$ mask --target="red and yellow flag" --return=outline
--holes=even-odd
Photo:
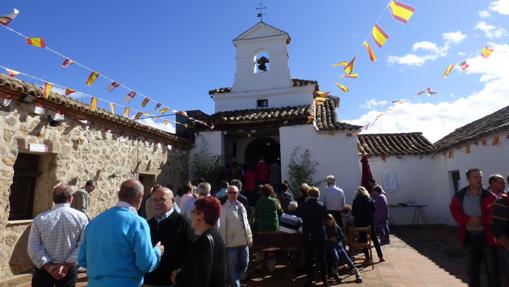
[[[145,107],[148,103],[150,100],[150,99],[145,97],[141,104],[142,107]]]
[[[125,107],[124,109],[123,116],[127,118],[129,118],[130,114],[130,110],[129,107]]]
[[[332,65],[332,67],[346,66],[348,63],[347,61],[343,61],[339,62],[335,64]]]
[[[389,37],[381,27],[377,24],[373,27],[372,32],[372,36],[375,43],[379,48],[383,47],[385,43]]]
[[[390,10],[392,15],[394,19],[404,24],[408,22],[415,12],[415,8],[412,7],[402,3],[395,0],[392,0],[389,5]]]
[[[114,103],[110,102],[109,104],[110,112],[113,114],[115,114],[115,107]]]
[[[90,108],[92,111],[96,111],[97,109],[98,102],[96,97],[91,97],[90,104]]]
[[[65,93],[66,97],[67,96],[71,94],[75,93],[75,90],[68,88],[66,88]]]
[[[47,99],[48,97],[49,99],[49,96],[53,88],[53,84],[46,82],[45,83],[43,87],[43,97]]]
[[[15,77],[20,74],[20,72],[7,68],[4,69],[7,71],[7,72],[10,78],[11,77]]]
[[[367,41],[365,41],[364,40],[363,45],[366,49],[369,55],[370,60],[373,62],[375,62],[377,58],[372,49]]]
[[[87,80],[86,85],[90,86],[93,85],[93,84],[99,76],[99,75],[96,71],[92,72],[89,76]]]
[[[27,38],[26,43],[27,41],[27,44],[35,47],[44,48],[46,47],[45,40],[41,38]]]
[[[162,114],[163,114],[167,113],[170,109],[167,107],[166,107],[160,110],[161,115]]]
[[[349,91],[348,87],[345,86],[339,83],[336,83],[336,86],[342,91],[346,93],[346,92],[350,92]]]
[[[140,119],[143,114],[142,112],[137,112],[134,118],[136,120]]]
[[[453,69],[455,65],[456,64],[451,64],[449,65],[448,65],[444,73],[444,78],[448,78],[449,75]]]
[[[344,74],[343,73],[342,78],[358,78],[358,74],[357,73],[353,73],[351,74]]]
[[[493,48],[485,47],[484,47],[481,52],[481,56],[484,58],[489,58],[493,51]]]
[[[348,74],[352,74],[354,66],[354,64],[356,59],[354,56],[353,59],[349,62],[348,63],[344,68],[344,71]]]

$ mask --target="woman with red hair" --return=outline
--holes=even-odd
[[[173,271],[172,276],[172,282],[177,286],[210,287],[223,287],[225,283],[225,245],[218,231],[214,227],[220,216],[221,205],[219,200],[214,197],[207,197],[196,200],[194,208],[191,213],[191,225],[198,237],[187,254],[181,269]]]

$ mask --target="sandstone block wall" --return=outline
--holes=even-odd
[[[156,139],[138,138],[132,129],[108,131],[108,126],[95,126],[93,122],[88,126],[67,117],[63,123],[56,127],[49,126],[46,115],[39,116],[33,113],[34,105],[13,100],[9,107],[0,108],[0,280],[5,279],[13,274],[8,261],[24,255],[12,253],[23,232],[31,225],[30,220],[9,222],[9,195],[14,173],[13,167],[19,153],[30,153],[28,149],[30,144],[38,143],[47,145],[50,151],[42,153],[38,169],[43,173],[37,179],[33,210],[34,216],[51,208],[52,204],[51,194],[53,186],[60,182],[72,184],[77,189],[83,186],[87,179],[97,179],[97,187],[91,196],[90,216],[94,216],[113,205],[117,201],[116,194],[121,182],[131,178],[138,178],[139,174],[153,175],[157,184],[172,184],[177,187],[187,180],[188,151],[173,147],[170,152],[165,143],[158,143]]]

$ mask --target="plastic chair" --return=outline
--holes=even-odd
[[[372,250],[374,246],[372,243],[371,234],[371,226],[367,227],[350,227],[349,229],[348,240],[349,252],[353,259],[355,254],[360,253],[365,257],[365,261],[368,261],[374,270],[374,266]],[[364,250],[368,249],[369,258],[366,258]]]

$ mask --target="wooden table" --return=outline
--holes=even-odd
[[[418,224],[422,221],[422,224],[429,224],[429,221],[425,212],[424,207],[428,207],[427,205],[415,204],[408,204],[402,205],[398,204],[396,205],[389,205],[390,208],[414,208],[414,212],[412,220],[412,224]],[[397,224],[391,214],[389,220],[392,225]]]

